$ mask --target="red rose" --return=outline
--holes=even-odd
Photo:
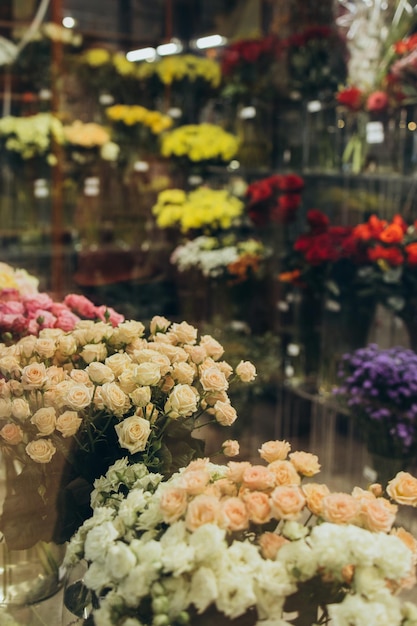
[[[316,209],[312,209],[307,212],[307,221],[312,231],[317,232],[323,231],[327,230],[329,223],[329,218],[322,212]]]
[[[285,194],[279,197],[278,206],[283,209],[288,210],[288,209],[295,210],[300,206],[301,200],[301,196],[298,194]]]
[[[388,225],[380,235],[380,240],[385,243],[399,243],[403,240],[404,232],[401,226],[397,224],[393,223],[393,224]]]
[[[338,102],[343,105],[350,109],[355,111],[360,109],[362,105],[363,96],[363,92],[359,89],[355,87],[348,87],[338,93],[336,97]]]
[[[371,112],[380,112],[386,110],[388,106],[389,102],[387,94],[383,91],[375,91],[369,95],[367,99],[366,106],[367,110]]]
[[[393,217],[392,222],[394,224],[398,224],[396,225],[400,226],[404,233],[407,231],[408,227],[408,225],[402,217],[402,216],[398,214]]]
[[[338,259],[338,253],[332,245],[327,233],[323,233],[315,237],[313,245],[306,251],[305,258],[311,265],[318,265],[324,262],[332,261],[333,262]]]
[[[271,197],[272,191],[271,186],[266,179],[259,181],[257,181],[249,185],[246,191],[246,196],[249,197],[251,203],[257,203],[262,201],[267,200]]]
[[[293,246],[294,250],[300,252],[304,253],[312,246],[314,242],[314,237],[310,234],[301,234],[296,240]]]
[[[407,261],[410,265],[417,266],[417,241],[416,243],[412,243],[407,246],[406,246],[405,250],[407,257]]]
[[[293,174],[287,174],[289,175],[282,176],[279,181],[278,186],[281,191],[297,191],[303,189],[304,185],[304,180],[300,176]]]
[[[368,255],[370,260],[375,262],[380,260],[384,260],[392,266],[398,266],[402,264],[404,260],[403,256],[399,248],[395,247],[386,247],[378,245],[368,251]]]

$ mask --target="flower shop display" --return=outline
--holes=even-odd
[[[183,85],[185,81],[188,87],[197,83],[207,83],[211,88],[215,88],[219,87],[221,80],[221,71],[220,64],[214,59],[193,54],[180,54],[178,55],[170,56],[159,58],[153,63],[149,63],[143,62],[137,65],[135,73],[139,79],[146,80],[155,77],[164,85],[172,86],[176,83]]]
[[[54,164],[52,152],[52,142],[56,141],[62,144],[65,138],[63,130],[62,124],[57,117],[49,113],[40,113],[24,117],[10,116],[3,117],[0,121],[0,137],[2,141],[4,149],[14,156],[24,161],[40,157],[52,166]]]
[[[404,472],[397,474],[385,487],[376,483],[367,490],[355,486],[351,493],[333,492],[325,485],[314,481],[321,467],[316,455],[301,451],[293,451],[287,441],[266,441],[259,450],[261,460],[253,462],[238,460],[222,465],[213,463],[207,458],[191,462],[165,482],[160,475],[150,474],[142,463],[129,467],[123,458],[97,481],[92,496],[93,514],[74,535],[67,550],[66,563],[73,566],[85,559],[86,571],[78,590],[84,594],[83,602],[77,603],[77,589],[67,589],[67,603],[77,614],[89,602],[90,617],[96,626],[121,624],[206,624],[216,621],[223,624],[293,624],[299,626],[315,624],[410,626],[417,622],[417,610],[414,604],[402,601],[398,595],[401,590],[413,588],[416,582],[417,541],[408,531],[395,525],[398,504],[415,507],[417,503],[417,479]],[[235,451],[225,444],[224,451]]]
[[[233,423],[237,416],[228,396],[228,389],[236,382],[253,380],[257,372],[251,363],[242,363],[234,369],[223,358],[222,345],[209,335],[198,336],[198,330],[186,322],[174,323],[158,315],[151,320],[148,337],[142,322],[125,320],[114,327],[108,323],[86,320],[78,322],[74,330],[69,332],[56,328],[41,330],[37,336],[28,336],[9,346],[0,345],[1,396],[0,443],[3,458],[8,462],[7,492],[0,523],[1,529],[10,548],[19,549],[33,545],[40,539],[61,542],[67,540],[88,512],[85,496],[92,481],[128,450],[131,462],[140,460],[151,470],[168,475],[192,458],[203,453],[203,441],[192,438],[193,429],[208,421],[225,426]]]
[[[244,210],[244,203],[226,189],[212,189],[206,186],[202,186],[188,193],[181,189],[167,189],[158,194],[157,201],[152,210],[158,226],[162,228],[176,228],[185,233],[192,231],[196,232],[203,231],[214,232],[229,229],[239,222]]]
[[[199,124],[192,124],[181,126],[163,135],[161,145],[161,154],[165,157],[183,157],[192,162],[228,162],[235,156],[238,150],[238,140],[234,135],[226,131],[220,126],[208,123],[203,123]]]
[[[352,416],[357,422],[369,452],[379,480],[384,481],[395,466],[396,471],[408,469],[411,462],[415,460],[417,453],[417,405],[415,401],[417,388],[417,356],[414,351],[398,346],[386,349],[379,348],[375,343],[343,355],[338,368],[339,386],[333,391],[350,409]]]
[[[301,202],[301,193],[305,184],[303,178],[295,174],[277,174],[251,182],[246,189],[247,207],[248,215],[255,226],[261,226],[270,225],[271,222],[277,222],[283,224],[291,223],[296,220],[297,210],[300,206]]]

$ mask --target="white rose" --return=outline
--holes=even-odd
[[[56,410],[52,407],[44,407],[37,410],[33,415],[30,420],[31,423],[36,426],[39,432],[43,435],[48,435],[54,432],[56,423]]]
[[[113,344],[129,344],[136,339],[142,337],[144,333],[145,328],[142,322],[137,321],[133,320],[128,320],[130,321],[125,321],[120,324],[114,329],[113,336],[111,342]]]
[[[162,316],[155,316],[151,319],[150,326],[150,331],[152,335],[154,335],[159,332],[166,332],[171,324],[171,322],[166,318]]]
[[[142,387],[138,387],[132,391],[129,395],[134,405],[138,407],[145,407],[151,400],[151,388],[148,386],[144,386]]]
[[[137,373],[138,365],[132,363],[127,367],[124,370],[118,377],[118,382],[121,388],[125,393],[129,393],[133,392],[138,385],[137,378]]]
[[[190,416],[195,412],[196,412],[199,399],[199,395],[195,388],[189,385],[183,384],[176,384],[170,394],[164,408],[169,417],[173,418]]]
[[[75,369],[71,370],[70,375],[71,379],[77,383],[80,383],[85,385],[88,387],[93,387],[93,384],[86,370],[82,369]]]
[[[26,358],[30,358],[33,354],[34,349],[37,339],[33,334],[29,336],[25,337],[20,340],[18,346],[20,355]]]
[[[196,328],[184,321],[185,322],[171,324],[172,325],[167,334],[177,343],[186,344],[195,344],[198,332]]]
[[[46,359],[51,358],[55,355],[56,349],[56,345],[55,340],[49,338],[38,338],[34,347],[34,351],[41,357]]]
[[[200,344],[206,350],[206,354],[210,357],[217,361],[224,353],[224,349],[222,345],[210,335],[205,335],[201,337]]]
[[[205,391],[212,391],[216,392],[221,391],[226,391],[229,385],[227,380],[223,372],[216,366],[211,366],[206,369],[202,372],[200,377],[200,381]]]
[[[0,398],[0,418],[6,418],[10,417],[12,409],[12,404],[10,398]]]
[[[132,361],[130,357],[125,353],[115,353],[105,359],[104,363],[112,370],[116,378],[121,375],[125,368],[129,366]]]
[[[115,377],[113,372],[110,367],[100,362],[92,362],[86,367],[86,371],[89,377],[94,383],[98,384],[102,384],[108,382],[112,382]]]
[[[214,410],[215,416],[217,422],[224,426],[228,426],[232,425],[237,418],[237,414],[235,409],[231,405],[229,402],[217,401],[214,406]]]
[[[47,380],[47,374],[45,365],[42,363],[33,362],[23,368],[22,373],[22,384],[25,389],[40,389]]]
[[[117,434],[120,446],[129,450],[132,455],[145,449],[151,431],[151,427],[149,421],[141,417],[135,415],[125,419],[119,424],[115,425],[115,429]]]
[[[29,457],[34,461],[41,464],[45,464],[50,462],[52,458],[56,451],[55,447],[49,439],[38,439],[28,443],[25,449]]]
[[[21,398],[14,398],[11,403],[11,410],[12,414],[15,418],[20,420],[24,420],[28,418],[31,412],[29,404],[25,399]]]
[[[100,389],[100,396],[102,401],[107,408],[117,416],[122,416],[129,408],[131,406],[129,398],[119,386],[117,383],[112,382],[103,384]]]
[[[157,385],[161,378],[160,367],[158,363],[146,362],[138,365],[137,369],[136,380],[139,385],[149,386],[153,386]]]
[[[111,521],[105,521],[103,523],[93,527],[88,533],[85,540],[85,558],[89,561],[102,561],[107,551],[118,537],[119,536],[119,532]]]
[[[103,361],[107,356],[107,348],[105,344],[100,342],[95,344],[94,343],[86,344],[80,353],[80,355],[86,363],[90,363],[94,361]]]
[[[60,432],[64,438],[72,436],[78,431],[80,426],[82,422],[82,419],[78,417],[77,411],[66,411],[59,415],[56,421],[56,430]]]
[[[70,356],[76,353],[77,349],[77,342],[72,334],[65,334],[58,338],[57,343],[57,348],[62,355],[66,356]]]
[[[175,363],[172,370],[172,376],[174,380],[178,383],[191,385],[194,379],[196,372],[196,368],[189,364],[184,362],[179,363]]]
[[[93,394],[93,389],[88,387],[84,384],[74,383],[68,389],[63,399],[64,403],[71,409],[78,411],[88,406],[91,402]]]

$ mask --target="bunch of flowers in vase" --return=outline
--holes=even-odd
[[[307,212],[308,230],[297,237],[290,252],[283,260],[283,271],[279,275],[280,281],[298,290],[301,296],[298,312],[301,342],[307,346],[311,345],[312,354],[309,358],[312,371],[319,371],[320,386],[324,391],[331,387],[335,381],[337,361],[345,351],[365,345],[373,318],[376,305],[376,289],[369,272],[369,262],[353,234],[353,227],[332,225],[328,217],[319,210],[314,209]],[[317,319],[311,323],[312,311],[316,311]]]
[[[276,174],[250,183],[247,188],[245,194],[247,201],[247,206],[248,216],[255,226],[267,226],[274,222],[285,224],[295,221],[296,217],[297,211],[301,204],[301,192],[304,187],[304,180],[299,176],[295,174],[288,174],[284,175]]]
[[[417,479],[403,472],[389,482],[385,494],[380,483],[365,490],[355,486],[351,493],[332,492],[327,486],[310,480],[321,470],[318,458],[307,452],[293,451],[287,441],[267,441],[259,449],[260,459],[253,462],[238,460],[221,465],[204,458],[183,467],[167,481],[148,473],[143,465],[127,467],[122,459],[96,482],[92,498],[94,513],[71,539],[66,556],[68,566],[86,561],[84,586],[79,587],[90,604],[92,618],[97,626],[121,624],[207,624],[211,623],[255,625],[284,624],[293,625],[365,623],[392,626],[405,626],[417,623],[417,607],[410,602],[402,602],[398,595],[399,590],[413,587],[416,581],[417,541],[407,530],[394,526],[399,503],[417,506]],[[80,609],[73,594],[69,594],[73,611]]]
[[[157,224],[160,228],[177,228],[183,233],[207,231],[212,233],[218,230],[226,230],[239,223],[244,210],[244,203],[226,189],[212,189],[206,186],[202,186],[188,193],[181,189],[170,189],[162,191],[158,195],[156,203],[151,210],[155,216]]]
[[[338,369],[339,385],[333,392],[350,408],[352,415],[357,421],[360,433],[363,437],[372,458],[379,480],[384,480],[394,464],[398,470],[407,469],[417,456],[417,405],[415,401],[417,389],[417,355],[411,350],[399,346],[386,349],[379,348],[375,343],[343,355]]]
[[[417,350],[417,238],[416,223],[408,224],[401,215],[397,214],[390,220],[379,219],[377,215],[373,215],[364,223],[358,224],[353,230],[352,234],[363,257],[367,259],[368,266],[366,270],[367,278],[380,302],[402,320],[407,331],[410,345],[413,350]]]
[[[204,441],[193,437],[194,429],[210,422],[224,426],[232,425],[237,416],[228,396],[229,387],[240,381],[249,382],[255,378],[256,370],[251,363],[243,361],[234,368],[222,359],[224,350],[221,344],[209,335],[198,336],[198,330],[186,322],[172,323],[164,317],[157,316],[151,319],[148,336],[140,321],[124,321],[114,327],[109,323],[86,320],[78,322],[73,331],[66,332],[58,328],[45,328],[36,336],[28,336],[9,346],[0,345],[1,398],[0,403],[0,450],[6,465],[6,494],[0,519],[0,528],[10,549],[28,548],[40,540],[65,542],[90,513],[89,495],[93,481],[115,461],[128,453],[130,462],[140,461],[150,470],[168,476],[193,458],[204,453]]]

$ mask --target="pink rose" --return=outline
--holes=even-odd
[[[189,504],[185,520],[186,526],[190,531],[194,531],[201,526],[205,524],[212,523],[217,524],[220,519],[220,515],[221,511],[220,502],[215,496],[209,496],[202,494],[195,497]]]
[[[272,489],[275,485],[275,476],[270,470],[263,466],[259,465],[253,465],[244,470],[243,476],[243,486],[251,490],[268,490]]]
[[[333,493],[324,497],[322,502],[323,508],[323,518],[327,521],[338,524],[347,524],[357,522],[359,518],[361,506],[359,501],[353,495],[342,493]]]
[[[54,301],[46,294],[44,293],[38,293],[37,295],[25,297],[23,300],[26,310],[32,318],[34,313],[38,310],[50,310]]]
[[[256,524],[266,524],[271,518],[271,506],[269,497],[266,493],[259,491],[248,491],[243,497],[248,513],[249,519]]]
[[[163,494],[160,501],[160,506],[165,523],[171,524],[179,519],[185,512],[187,508],[187,504],[188,500],[187,493],[184,489],[178,488],[171,488],[166,491]]]
[[[37,309],[30,313],[32,319],[34,319],[38,324],[40,328],[55,328],[56,318],[50,311],[43,309]]]
[[[221,510],[222,520],[225,527],[232,532],[247,529],[249,524],[249,518],[245,503],[239,497],[230,497],[225,499],[221,503]]]
[[[275,488],[271,494],[271,504],[273,515],[278,519],[294,520],[298,518],[306,503],[303,493],[299,487],[290,485],[282,485]]]
[[[82,295],[76,294],[68,294],[64,299],[64,303],[73,311],[77,314],[88,319],[95,319],[97,316],[96,312],[97,308],[89,299]]]

